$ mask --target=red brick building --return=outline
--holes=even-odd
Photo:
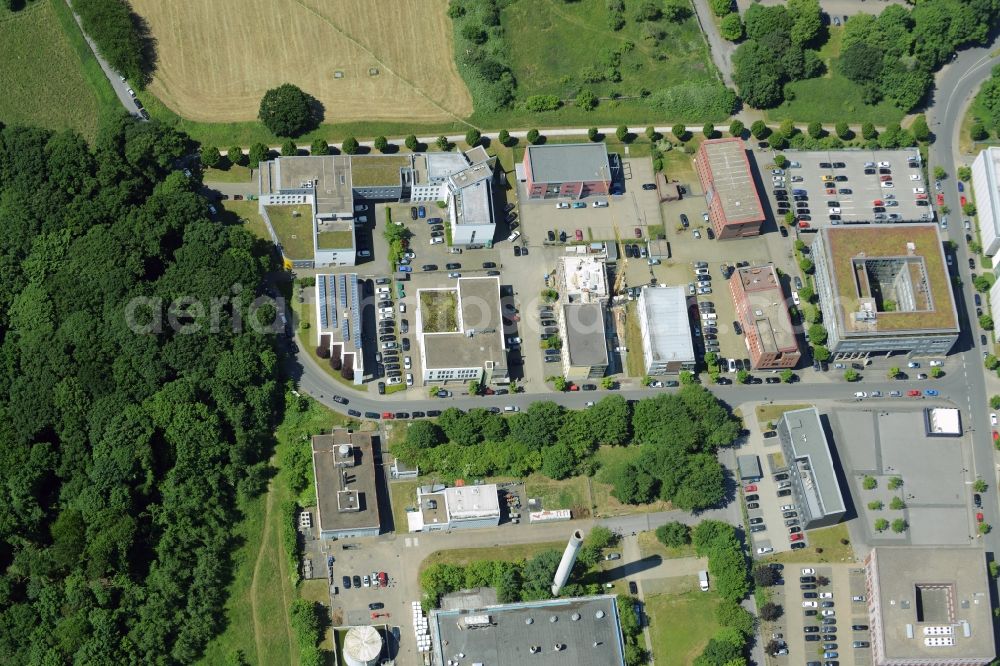
[[[606,148],[603,143],[529,145],[525,151],[522,165],[524,179],[529,198],[533,199],[548,198],[565,198],[578,199],[591,195],[606,195],[611,191],[614,177]]]
[[[765,215],[754,181],[744,142],[739,137],[703,141],[695,159],[695,166],[706,198],[710,223],[717,239],[724,239],[746,237],[759,235]]]
[[[790,369],[796,367],[801,356],[785,301],[785,297],[773,265],[756,266],[737,269],[728,281],[735,309],[747,342],[753,369]]]

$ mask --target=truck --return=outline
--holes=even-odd
[[[705,592],[709,591],[709,587],[708,572],[705,570],[701,570],[698,572],[699,584],[701,591]]]

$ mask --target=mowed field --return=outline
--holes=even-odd
[[[28,124],[56,130],[75,129],[88,139],[93,139],[97,129],[99,113],[97,97],[84,76],[80,60],[63,31],[59,27],[59,20],[49,0],[38,0],[16,14],[0,9],[0,43],[4,49],[0,61],[0,121],[6,124]]]
[[[441,122],[471,115],[472,100],[453,62],[452,29],[446,14],[447,0],[395,0],[386,3],[369,0],[192,0],[188,2],[164,2],[160,0],[132,0],[133,9],[147,20],[157,43],[158,65],[151,91],[178,115],[201,122],[249,121],[256,118],[260,100],[266,90],[286,82],[296,84],[325,105],[325,122],[388,121]],[[369,74],[371,67],[379,70],[377,77]],[[343,78],[334,78],[337,71],[343,72]]]

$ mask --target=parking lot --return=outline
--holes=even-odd
[[[761,180],[767,184],[767,196],[772,210],[778,219],[782,219],[787,211],[796,211],[802,229],[814,229],[831,224],[882,223],[924,221],[933,219],[932,201],[934,185],[926,182],[918,152],[911,150],[883,151],[791,151],[783,153],[789,162],[783,170],[770,163],[762,164]]]
[[[870,645],[867,610],[864,600],[864,571],[855,565],[817,565],[790,563],[783,565],[773,564],[783,576],[783,584],[770,588],[775,591],[774,602],[783,605],[785,612],[779,619],[762,627],[762,635],[765,643],[770,640],[784,641],[789,654],[770,657],[771,662],[780,666],[791,665],[838,663],[842,666],[870,666],[872,660],[870,646],[854,647],[855,641]],[[824,657],[824,652],[835,652],[836,656]]]

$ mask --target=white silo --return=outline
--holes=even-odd
[[[348,630],[343,642],[343,652],[345,663],[349,666],[374,666],[378,663],[383,644],[383,638],[373,626],[355,626]]]
[[[573,567],[579,550],[583,544],[584,536],[582,530],[575,530],[571,536],[561,559],[555,575],[551,590],[553,596],[558,596],[559,592],[566,583]]]

